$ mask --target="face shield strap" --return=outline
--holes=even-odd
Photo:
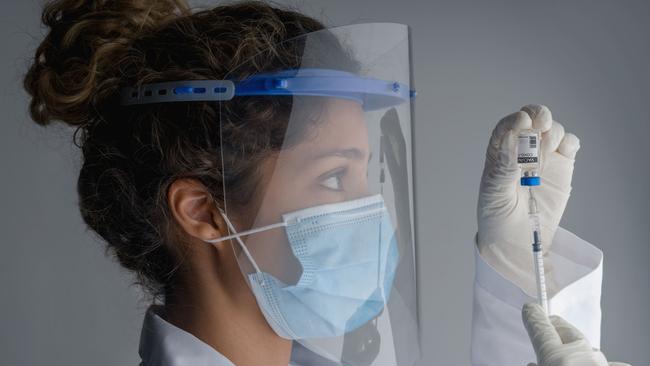
[[[121,89],[121,105],[133,105],[172,102],[197,101],[226,101],[238,96],[289,96],[293,95],[331,97],[353,100],[362,104],[364,110],[369,111],[397,105],[408,101],[416,95],[415,90],[410,90],[407,85],[394,81],[371,78],[340,70],[311,68],[312,69],[292,69],[274,72],[255,74],[241,81],[227,80],[189,80],[144,84],[138,87],[126,87]]]

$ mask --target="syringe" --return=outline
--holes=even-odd
[[[518,141],[518,162],[522,171],[521,186],[528,186],[529,198],[529,216],[533,241],[532,245],[535,269],[535,273],[537,289],[537,299],[539,303],[548,314],[548,302],[546,288],[543,258],[541,230],[538,207],[537,202],[533,193],[533,187],[541,185],[541,180],[538,174],[541,162],[540,147],[541,133],[537,130],[525,130],[519,132]]]
[[[541,228],[539,220],[539,213],[532,186],[529,186],[529,215],[530,223],[533,235],[533,241],[532,245],[535,268],[535,272],[537,289],[537,297],[538,303],[542,306],[546,313],[549,311],[546,287],[544,266],[543,259]]]

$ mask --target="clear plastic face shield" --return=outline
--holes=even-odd
[[[243,274],[268,324],[280,336],[294,341],[292,360],[298,364],[321,365],[411,365],[419,358],[411,152],[411,101],[414,96],[411,83],[408,26],[390,23],[369,23],[326,29],[286,41],[251,58],[250,63],[259,62],[260,55],[277,53],[286,58],[276,71],[252,74],[244,71],[258,69],[249,64],[240,65],[222,81],[195,81],[186,87],[162,83],[158,87],[174,86],[173,93],[144,92],[135,102],[180,100],[220,100],[220,123],[235,121],[242,126],[238,133],[255,134],[256,146],[235,146],[229,143],[229,135],[221,135],[225,201],[222,214],[230,229],[229,235],[210,241],[216,245],[231,245]],[[255,183],[237,178],[245,175],[236,164],[231,164],[235,156],[255,163]],[[242,110],[267,116],[269,124],[261,128],[247,129]],[[127,104],[137,94],[132,90],[124,95]],[[242,190],[253,192],[242,201]]]
[[[411,145],[411,96],[408,27],[403,25],[382,23],[346,26],[316,32],[279,44],[278,48],[295,51],[299,67],[270,73],[251,75],[237,82],[241,98],[263,98],[260,102],[272,109],[268,130],[245,132],[270,135],[262,138],[277,146],[272,156],[262,158],[254,197],[240,207],[229,199],[229,193],[241,188],[226,182],[224,215],[231,223],[231,242],[243,274],[248,282],[269,325],[282,337],[294,340],[294,361],[306,364],[385,365],[412,365],[419,355],[416,284],[414,257]],[[222,101],[222,122],[233,117],[227,116],[230,101]],[[224,160],[224,176],[235,174]],[[228,149],[227,140],[221,146]],[[239,153],[246,154],[244,146]]]

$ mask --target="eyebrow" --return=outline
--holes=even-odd
[[[336,149],[330,150],[316,154],[311,158],[314,160],[320,159],[332,156],[340,156],[351,159],[362,159],[365,154],[360,150],[356,148],[351,148],[347,149]],[[368,161],[370,161],[372,157],[372,152],[370,152],[368,156]]]

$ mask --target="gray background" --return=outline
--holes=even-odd
[[[650,247],[648,237],[650,197],[648,193],[650,147],[648,108],[650,93],[650,3],[642,1],[452,1],[437,3],[426,1],[329,1],[289,2],[333,25],[364,21],[390,21],[410,24],[413,30],[414,62],[418,92],[416,112],[416,190],[418,205],[419,268],[423,356],[422,365],[468,365],[472,294],[473,262],[472,238],[476,229],[475,208],[478,185],[489,133],[498,119],[530,102],[550,105],[556,119],[581,138],[582,146],[576,166],[573,193],[561,225],[600,247],[605,253],[603,305],[603,348],[610,359],[646,366],[650,358],[650,314],[647,310],[650,297]],[[103,246],[81,223],[75,190],[79,161],[78,152],[70,145],[70,131],[63,128],[41,129],[29,122],[26,112],[26,98],[18,83],[40,38],[38,1],[5,1],[1,17],[0,87],[3,127],[0,137],[0,189],[2,196],[0,215],[0,365],[124,365],[137,363],[137,347],[141,318],[147,305],[128,274],[104,254]]]

